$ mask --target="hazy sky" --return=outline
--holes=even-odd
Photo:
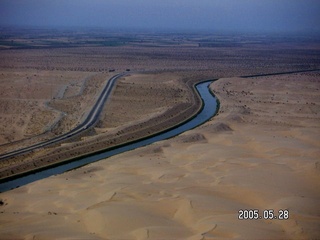
[[[204,30],[215,31],[219,30],[254,31],[313,31],[320,32],[320,0],[0,0],[0,25],[58,26],[72,26],[118,28],[138,28],[180,30]]]

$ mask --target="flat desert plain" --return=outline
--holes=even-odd
[[[225,238],[242,239],[320,239],[320,165],[319,136],[320,72],[306,73],[250,78],[224,78],[212,83],[211,88],[222,104],[218,115],[203,125],[176,137],[106,159],[66,173],[41,180],[1,194],[0,219],[0,231],[1,239],[221,239]],[[289,220],[238,220],[240,209],[258,209],[261,216],[264,209],[273,209],[277,216],[280,209],[289,211]]]

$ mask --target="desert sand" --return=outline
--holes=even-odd
[[[203,125],[176,137],[112,157],[60,175],[55,176],[0,194],[0,239],[220,239],[224,238],[243,239],[320,239],[320,196],[319,105],[320,73],[307,73],[254,78],[224,78],[213,83],[211,87],[221,102],[219,114]],[[287,209],[290,214],[288,220],[238,220],[239,209],[257,209],[261,212],[266,209]]]

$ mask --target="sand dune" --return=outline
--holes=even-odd
[[[2,239],[177,239],[320,239],[320,195],[319,108],[320,102],[319,95],[320,75],[299,74],[277,77],[278,76],[250,79],[222,79],[211,85],[221,102],[220,114],[206,124],[168,140],[118,155],[102,161],[56,176],[51,177],[8,192],[0,194],[3,204],[0,208],[0,234]],[[287,209],[290,215],[288,220],[238,220],[239,209],[257,209],[261,212],[266,209],[274,209],[275,213],[280,209]],[[305,102],[315,103],[311,108]]]

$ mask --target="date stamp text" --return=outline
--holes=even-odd
[[[261,212],[259,210],[255,209],[248,209],[243,210],[241,208],[238,212],[238,219],[241,220],[257,220],[261,219],[266,220],[288,220],[289,218],[289,210],[285,209],[286,210],[279,209],[281,210],[276,211],[272,209],[268,209],[264,210]]]

